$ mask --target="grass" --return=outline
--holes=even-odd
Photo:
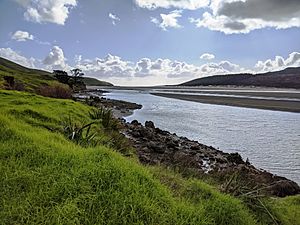
[[[247,218],[247,216],[242,216],[243,210],[239,211],[239,215],[235,215],[234,212],[237,208],[231,208],[232,204],[236,207],[242,207],[239,209],[243,209],[243,205],[246,206],[252,215],[256,223],[254,224],[269,225],[277,224],[280,225],[300,225],[300,195],[283,198],[272,198],[268,197],[254,198],[233,198],[229,195],[224,194],[219,192],[217,186],[210,185],[198,179],[192,178],[187,179],[182,177],[181,175],[173,170],[167,168],[152,166],[147,168],[153,173],[155,178],[160,180],[160,183],[168,187],[172,192],[175,197],[188,200],[190,204],[202,206],[206,214],[214,218],[214,224],[232,224],[232,220],[234,220],[236,216],[243,218]],[[214,181],[205,179],[205,181],[211,183],[215,185]]]
[[[278,219],[284,224],[300,224],[300,197],[298,196],[293,196],[282,199],[272,200],[268,203],[272,209],[275,213]]]
[[[95,147],[84,147],[73,142],[64,136],[61,122],[66,115],[71,116],[74,121],[80,121],[86,124],[93,122],[89,116],[90,107],[69,100],[53,99],[43,97],[28,93],[12,91],[0,91],[0,219],[0,224],[183,224],[228,224],[232,225],[259,224],[257,215],[253,214],[239,199],[221,193],[215,188],[198,180],[193,179],[187,180],[172,172],[159,167],[152,168],[144,167],[133,158],[124,157],[116,149],[108,147],[100,143]],[[299,216],[299,196],[292,198],[269,200],[269,205],[283,224],[297,224]],[[103,126],[93,127],[98,135],[102,135],[101,139],[109,138]]]
[[[52,83],[57,80],[51,75],[53,74],[50,73],[45,71],[30,69],[23,67],[8,60],[1,58],[0,59],[0,84],[4,85],[4,76],[12,76],[16,79],[15,80],[20,82],[25,85],[25,90],[33,92],[42,86],[51,84]]]
[[[46,71],[34,69],[30,69],[19,65],[15,63],[0,57],[0,89],[4,87],[4,76],[10,76],[14,77],[16,82],[19,82],[23,84],[26,91],[38,93],[41,87],[46,86],[50,86],[57,85],[57,80],[52,73]],[[98,80],[94,78],[84,77],[84,81],[87,82],[87,85],[112,86],[110,83]]]

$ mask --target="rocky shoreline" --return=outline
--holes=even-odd
[[[274,175],[266,171],[258,169],[249,163],[247,159],[245,162],[238,153],[226,153],[209,146],[204,145],[196,141],[192,141],[185,137],[180,137],[167,131],[162,130],[156,127],[152,121],[148,121],[143,125],[135,120],[130,123],[121,118],[131,115],[134,110],[142,108],[139,104],[99,97],[100,92],[89,91],[88,94],[82,93],[85,97],[76,99],[97,107],[104,107],[112,109],[114,116],[120,120],[123,128],[121,132],[131,143],[135,149],[140,162],[147,165],[160,165],[174,169],[183,175],[188,177],[211,178],[220,184],[222,191],[237,195],[248,193],[264,194],[273,196],[284,197],[286,196],[300,194],[300,188],[298,184],[286,178]]]
[[[120,119],[127,116],[132,115],[134,110],[143,108],[142,107],[142,105],[134,103],[118,100],[110,99],[103,97],[103,93],[108,93],[108,91],[96,89],[92,90],[90,90],[82,91],[73,95],[73,97],[76,101],[80,101],[92,106],[99,107],[103,107],[111,109],[113,114],[115,118],[119,118]]]
[[[253,191],[269,195],[281,197],[299,194],[300,190],[299,186],[294,182],[283,177],[277,176],[265,171],[257,169],[247,161],[245,162],[238,153],[225,153],[210,146],[204,145],[196,141],[192,141],[185,137],[180,137],[167,131],[156,128],[153,122],[148,121],[143,125],[135,120],[130,123],[123,122],[124,126],[123,134],[130,139],[137,152],[138,157],[141,163],[152,165],[161,165],[175,169],[184,175],[190,176],[191,174],[197,177],[210,176],[217,180],[223,184],[221,188],[225,191],[233,194],[240,195],[246,192]],[[238,178],[238,183],[232,180]]]

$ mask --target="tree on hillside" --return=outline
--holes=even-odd
[[[84,74],[81,69],[75,68],[76,69],[72,69],[71,72],[72,76],[74,80],[74,82],[75,84],[80,83],[81,83],[82,79],[82,78],[84,75]]]
[[[69,78],[68,73],[62,70],[53,70],[54,77],[60,82],[66,84],[70,85],[69,84],[70,76]]]

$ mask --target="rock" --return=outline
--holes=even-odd
[[[284,197],[292,195],[300,194],[300,189],[298,185],[294,182],[289,180],[280,180],[279,182],[275,183],[275,184],[270,186],[268,189],[272,195],[274,195],[280,197]]]
[[[189,148],[192,150],[200,150],[200,147],[197,145],[193,145]]]
[[[230,153],[229,155],[228,153],[227,159],[229,162],[237,164],[243,164],[245,163],[242,158],[238,153]]]
[[[142,136],[148,139],[152,140],[153,138],[153,132],[151,130],[147,129],[142,129],[139,131],[141,135]]]
[[[177,143],[176,145],[175,142],[171,140],[167,141],[166,142],[168,148],[173,148],[177,147]]]
[[[143,164],[148,164],[152,165],[156,163],[153,163],[150,156],[144,154],[140,154],[139,157],[140,162],[145,163]]]
[[[285,178],[276,176],[268,172],[259,170],[249,163],[244,162],[241,156],[237,153],[228,154],[209,146],[204,145],[184,137],[180,137],[167,131],[164,131],[156,127],[152,121],[146,121],[144,126],[135,120],[130,123],[124,123],[124,134],[130,139],[137,151],[140,162],[152,165],[163,165],[169,167],[176,167],[180,172],[191,171],[195,171],[196,175],[198,173],[200,177],[204,174],[212,174],[221,180],[236,174],[247,184],[249,188],[258,189],[262,189],[267,194],[280,197],[297,194],[300,193],[300,188],[296,183]]]
[[[162,136],[170,135],[170,132],[161,130],[162,129],[156,128],[155,127],[155,131],[157,134],[164,135]]]
[[[156,129],[155,128],[155,126],[153,122],[151,121],[146,121],[145,123],[145,127],[148,128]]]
[[[130,123],[135,126],[142,125],[136,120],[134,120]]]
[[[137,131],[133,131],[132,134],[133,137],[140,137],[141,136],[139,132]]]
[[[150,141],[147,145],[147,147],[151,149],[156,152],[160,153],[164,153],[165,151],[164,147],[162,147],[164,146],[160,144],[153,141]]]

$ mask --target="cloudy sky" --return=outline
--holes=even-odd
[[[112,82],[117,85],[142,85],[175,84],[195,78],[219,74],[245,72],[258,72],[277,70],[288,67],[300,66],[300,0],[294,0],[115,0],[0,0],[0,56],[14,61],[28,67],[38,68],[47,70],[62,69],[67,71],[75,67],[80,68],[89,76]]]

